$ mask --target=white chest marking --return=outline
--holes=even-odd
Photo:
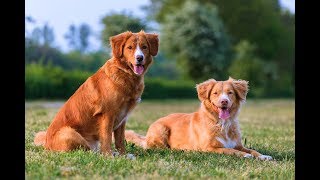
[[[226,139],[218,137],[215,138],[219,141],[219,142],[223,144],[224,148],[234,148],[236,146],[236,142],[232,140],[227,136],[226,135]]]
[[[127,112],[127,108],[123,108],[119,114],[117,120],[114,122],[119,124],[114,124],[117,126],[114,126],[113,130],[115,130],[119,128],[123,123],[127,121],[129,112]]]

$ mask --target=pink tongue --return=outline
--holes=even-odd
[[[229,118],[230,116],[229,110],[225,109],[220,109],[219,107],[219,118],[225,120]]]
[[[142,65],[136,66],[138,65],[134,65],[134,70],[136,74],[141,75],[143,72],[144,71],[144,67]]]

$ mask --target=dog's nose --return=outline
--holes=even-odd
[[[136,58],[137,61],[140,62],[143,60],[143,56],[141,55],[137,55]]]
[[[228,105],[228,100],[226,99],[222,99],[221,102],[222,105]]]

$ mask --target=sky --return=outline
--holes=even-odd
[[[143,5],[148,5],[150,0],[135,0],[137,1],[129,0],[83,0],[25,0],[25,16],[31,16],[35,21],[35,23],[26,23],[26,30],[29,34],[33,28],[42,26],[46,23],[54,29],[55,41],[54,45],[66,53],[69,49],[64,36],[67,32],[70,25],[73,24],[77,26],[83,23],[88,24],[91,28],[93,35],[90,40],[91,50],[95,50],[109,46],[107,45],[101,45],[99,38],[100,33],[103,27],[100,21],[107,14],[111,12],[120,12],[124,10],[132,12],[136,16],[143,18],[145,18],[145,12],[139,8]],[[288,9],[295,14],[295,0],[280,0],[281,6]]]

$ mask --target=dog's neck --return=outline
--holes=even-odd
[[[139,83],[143,83],[144,81],[144,75],[138,76],[136,75],[125,61],[118,58],[112,57],[111,59],[107,61],[103,67],[105,72],[109,78],[115,82],[116,84],[119,80],[119,78],[125,78],[124,81],[129,75],[135,82]],[[124,76],[122,76],[118,74],[122,74]]]

